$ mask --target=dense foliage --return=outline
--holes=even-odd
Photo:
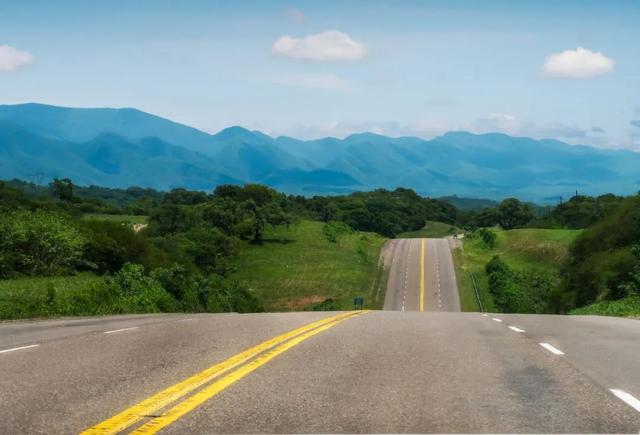
[[[55,180],[50,186],[51,195],[34,197],[6,184],[0,185],[0,206],[3,218],[0,222],[0,277],[43,276],[71,274],[84,271],[105,275],[105,279],[94,285],[82,295],[85,313],[119,312],[190,311],[261,311],[260,301],[228,277],[234,269],[233,261],[242,238],[260,244],[265,225],[285,225],[293,220],[283,207],[284,196],[267,187],[255,185],[219,187],[213,194],[176,189],[164,195],[150,211],[148,227],[140,232],[121,222],[82,217],[86,202],[95,205],[97,198],[83,199],[75,194],[75,188],[70,180]],[[49,313],[56,311],[56,294],[54,290],[46,304]]]
[[[310,214],[313,218],[327,222],[332,221],[339,221],[345,223],[355,230],[376,232],[387,237],[394,237],[402,232],[421,229],[428,220],[454,224],[463,224],[468,215],[444,200],[439,200],[421,197],[411,189],[398,188],[392,191],[380,189],[370,192],[359,192],[344,196],[315,196],[309,199],[302,197],[292,197],[293,205]]]
[[[493,296],[496,307],[505,312],[524,313],[542,313],[549,312],[549,300],[554,285],[551,279],[538,272],[522,271],[514,271],[496,255],[487,264],[485,269],[488,277],[489,290]]]
[[[323,221],[322,235],[328,242],[335,243],[355,230],[375,232],[388,237],[421,229],[428,220],[474,229],[470,237],[477,237],[487,253],[497,248],[496,226],[506,230],[529,227],[550,228],[586,228],[571,246],[567,261],[551,276],[525,268],[516,270],[496,256],[485,267],[488,288],[498,310],[519,312],[565,312],[597,302],[639,298],[640,285],[640,195],[626,198],[610,195],[594,197],[576,196],[554,208],[544,209],[510,198],[478,211],[461,211],[446,200],[423,198],[410,189],[378,190],[339,196],[287,196],[263,185],[220,185],[212,193],[175,189],[166,193],[140,188],[118,189],[75,186],[69,179],[59,179],[45,187],[19,181],[0,182],[0,278],[60,276],[89,272],[102,278],[74,296],[76,302],[83,305],[82,314],[114,312],[162,311],[258,311],[262,309],[260,301],[230,277],[236,269],[236,258],[244,243],[263,244],[266,226],[287,226],[300,218]],[[29,307],[40,306],[43,314],[70,313],[71,297],[63,298],[53,287],[44,301],[31,301]],[[136,229],[126,221],[100,219],[105,212],[115,216],[143,215]]]
[[[4,214],[0,224],[0,276],[8,277],[16,274],[43,275],[63,274],[73,270],[81,264],[83,251],[87,241],[81,230],[67,217],[53,212],[40,210],[32,211],[18,210]]]
[[[563,283],[556,296],[557,309],[561,311],[603,300],[613,300],[622,298],[636,292],[640,259],[637,246],[640,242],[640,195],[626,198],[616,205],[613,211],[607,213],[604,218],[588,228],[577,238],[570,250],[570,257],[564,267],[564,278]]]

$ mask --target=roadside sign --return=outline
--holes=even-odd
[[[362,297],[357,297],[355,298],[354,299],[354,309],[363,309],[364,305],[364,298]]]

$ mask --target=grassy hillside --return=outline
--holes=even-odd
[[[431,221],[427,221],[422,229],[415,231],[409,231],[398,234],[397,238],[439,238],[448,236],[453,234],[457,234],[463,231],[455,226],[441,222]]]
[[[364,296],[366,308],[381,308],[384,298],[384,285],[382,274],[377,265],[380,249],[384,241],[381,236],[371,233],[353,232],[340,235],[335,243],[330,241],[323,231],[324,223],[311,221],[302,221],[287,228],[283,227],[266,230],[264,245],[248,245],[242,250],[237,263],[238,271],[232,276],[251,289],[257,297],[263,300],[267,310],[293,310],[310,309],[330,298],[335,302],[329,308],[353,309],[353,297]]]
[[[479,238],[463,239],[463,250],[454,250],[454,258],[463,311],[474,311],[478,309],[472,285],[470,273],[474,272],[482,301],[486,311],[494,311],[495,307],[491,295],[488,290],[488,285],[485,273],[485,266],[494,255],[498,255],[510,268],[519,271],[526,270],[552,276],[557,278],[560,266],[567,255],[568,246],[580,232],[580,230],[548,229],[519,229],[507,231],[495,229],[496,237],[495,247],[489,247]]]

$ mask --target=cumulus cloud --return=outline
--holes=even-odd
[[[594,133],[605,133],[605,130],[602,128],[597,126],[593,126],[591,129],[591,132]]]
[[[359,60],[366,56],[367,50],[363,44],[352,39],[348,34],[335,30],[329,30],[323,32],[306,36],[302,38],[297,38],[286,35],[281,37],[275,41],[272,47],[272,54],[286,57],[316,61],[330,61]]]
[[[33,56],[28,52],[19,50],[9,45],[0,45],[0,72],[12,72],[18,69],[18,68],[32,64],[35,60]]]
[[[545,76],[555,78],[588,78],[598,76],[612,72],[616,61],[607,57],[600,52],[595,52],[579,46],[576,50],[566,50],[562,52],[553,54],[547,57],[544,63],[542,71]]]
[[[308,88],[315,88],[319,89],[344,91],[352,88],[350,83],[332,74],[294,74],[277,77],[273,80],[274,83],[283,85]]]
[[[632,120],[631,122],[630,120],[630,125],[632,125],[632,126],[640,128],[640,120]]]

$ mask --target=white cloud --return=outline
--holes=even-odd
[[[471,131],[477,133],[491,133],[495,132],[504,133],[515,136],[521,136],[542,139],[552,138],[571,143],[583,143],[587,144],[591,138],[586,129],[581,128],[574,124],[565,124],[558,122],[543,123],[527,122],[523,122],[513,115],[497,113],[492,113],[485,117],[478,118],[472,125],[467,128]]]
[[[334,30],[329,30],[317,34],[313,34],[300,38],[295,38],[287,35],[281,37],[275,41],[272,47],[272,54],[294,58],[317,61],[326,61],[357,60],[366,56],[367,51],[363,44],[354,40],[347,34]]]
[[[335,121],[322,124],[303,125],[299,124],[287,129],[277,131],[277,134],[283,134],[303,139],[313,139],[329,136],[343,138],[354,133],[370,132],[393,137],[412,136],[429,139],[439,136],[449,131],[467,131],[478,134],[489,133],[502,133],[517,137],[528,137],[536,139],[555,139],[566,143],[588,145],[603,148],[637,148],[634,144],[626,144],[607,136],[601,128],[582,128],[574,123],[570,124],[555,122],[539,123],[520,120],[516,115],[495,112],[466,123],[457,123],[435,118],[430,118],[404,123],[392,121],[363,122],[351,121]],[[640,131],[632,139],[640,143]]]
[[[303,139],[313,139],[330,136],[332,137],[343,138],[352,134],[368,132],[392,137],[411,136],[426,138],[432,138],[441,134],[449,130],[447,124],[439,120],[423,120],[404,124],[393,121],[364,122],[342,121],[333,121],[322,124],[308,125],[299,124],[284,130],[279,133]]]
[[[615,63],[613,59],[607,57],[600,52],[594,52],[579,46],[576,50],[568,50],[548,56],[545,61],[542,71],[545,76],[555,78],[589,78],[609,73],[613,71]]]
[[[493,132],[497,131],[515,135],[519,128],[519,123],[514,115],[499,113],[490,113],[488,116],[476,119],[474,131],[483,132]]]
[[[0,45],[0,72],[12,72],[21,67],[32,64],[35,60],[31,54],[27,52],[19,50],[11,46],[5,45]]]
[[[277,77],[273,80],[274,83],[283,85],[308,88],[313,88],[329,90],[338,90],[343,91],[348,90],[352,87],[350,83],[332,74],[294,74]]]

